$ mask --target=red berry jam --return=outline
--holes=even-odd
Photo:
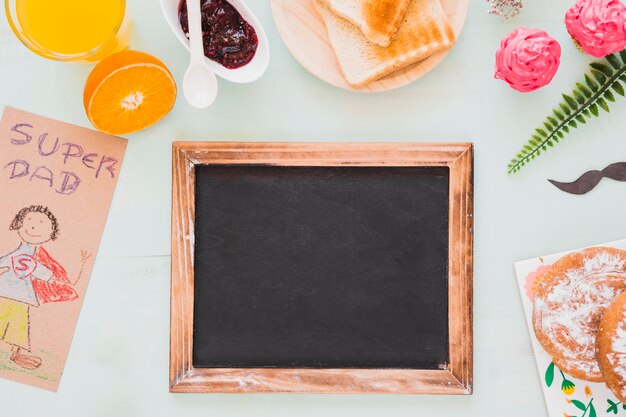
[[[202,27],[204,51],[206,57],[219,63],[229,69],[236,69],[249,63],[255,55],[258,45],[258,40],[256,32],[252,26],[244,20],[238,11],[229,3],[225,0],[199,0],[201,4]],[[185,0],[181,0],[179,10],[179,22],[184,33],[189,38],[188,14]]]

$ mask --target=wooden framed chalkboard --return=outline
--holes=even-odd
[[[251,143],[179,142],[173,144],[173,172],[170,391],[175,392],[407,393],[466,394],[472,393],[473,149],[469,143]]]

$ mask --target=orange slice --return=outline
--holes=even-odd
[[[148,54],[137,51],[127,50],[110,55],[99,63],[93,70],[86,81],[83,98],[85,109],[88,117],[95,128],[106,133],[117,135],[128,134],[142,130],[154,124],[164,117],[173,107],[177,92],[175,80],[165,64],[158,59]]]

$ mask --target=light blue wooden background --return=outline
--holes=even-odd
[[[626,100],[613,106],[614,111],[575,133],[563,143],[515,176],[506,175],[506,163],[556,102],[558,96],[580,78],[590,58],[575,50],[563,25],[563,15],[574,0],[526,0],[523,14],[509,23],[487,14],[484,0],[472,0],[466,27],[453,52],[435,71],[408,87],[388,93],[367,95],[338,90],[313,78],[290,56],[274,28],[269,0],[248,0],[266,27],[274,58],[266,77],[252,85],[242,86],[221,82],[218,102],[205,112],[191,109],[180,96],[173,112],[160,125],[130,137],[129,147],[90,286],[59,393],[53,394],[0,379],[0,415],[16,417],[39,415],[48,417],[99,416],[105,417],[144,416],[348,417],[391,416],[475,416],[540,417],[546,415],[511,264],[515,260],[626,237],[626,184],[606,181],[588,196],[577,197],[558,192],[545,179],[571,180],[583,171],[626,159]],[[177,140],[376,141],[474,141],[476,145],[475,176],[475,395],[467,397],[399,396],[229,395],[172,395],[168,393],[171,142]],[[82,87],[91,67],[43,60],[29,52],[14,38],[3,16],[0,20],[0,103],[89,127],[82,105]],[[551,86],[525,96],[492,79],[494,54],[501,38],[518,25],[543,28],[560,41],[563,47],[562,66]],[[166,26],[157,0],[129,0],[135,24],[132,47],[157,55],[170,67],[180,85],[187,60],[186,53]]]

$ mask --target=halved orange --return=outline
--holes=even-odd
[[[86,114],[95,128],[106,133],[117,135],[128,134],[142,130],[154,124],[163,118],[172,108],[176,98],[177,90],[175,81],[171,73],[162,61],[146,53],[131,50],[127,50],[110,55],[99,63],[93,70],[86,81],[83,98]]]

